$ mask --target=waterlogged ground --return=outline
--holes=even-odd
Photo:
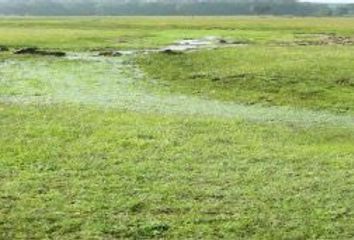
[[[101,57],[93,53],[69,53],[66,58],[30,57],[12,57],[1,61],[0,66],[1,101],[20,104],[45,104],[72,103],[147,112],[152,112],[168,114],[191,115],[237,118],[258,121],[268,121],[298,123],[306,125],[329,124],[344,127],[348,127],[354,125],[354,118],[350,115],[337,115],[324,111],[313,111],[288,107],[263,107],[259,105],[249,106],[230,102],[226,102],[179,94],[171,94],[167,88],[153,79],[148,79],[135,63],[134,59],[136,54],[131,54],[120,57]]]
[[[11,49],[0,54],[0,239],[277,239],[354,239],[354,233],[354,161],[354,75],[353,20],[349,18],[310,19],[286,18],[64,18],[53,19],[35,18],[16,18],[0,19],[0,44]],[[12,54],[15,48],[35,46],[44,51],[51,50],[65,51],[68,55],[62,58]],[[98,57],[98,52],[121,51],[118,57]],[[187,51],[181,55],[173,51]]]

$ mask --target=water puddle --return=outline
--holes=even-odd
[[[16,59],[8,60],[0,63],[0,102],[18,104],[46,104],[71,103],[128,110],[142,112],[151,112],[164,114],[209,116],[213,117],[236,118],[264,122],[285,122],[306,125],[315,125],[328,124],[338,127],[354,127],[354,117],[346,115],[337,115],[330,113],[280,107],[266,107],[254,105],[250,106],[228,102],[222,102],[214,100],[202,99],[197,97],[180,95],[163,94],[163,86],[160,92],[154,92],[147,86],[148,82],[144,81],[144,75],[137,66],[133,64],[133,56],[128,54],[118,58],[110,57],[102,57],[89,53],[70,53],[64,58],[46,58]]]
[[[165,52],[182,52],[205,49],[212,49],[230,47],[234,47],[246,45],[248,43],[241,41],[229,40],[213,36],[210,36],[199,39],[186,39],[178,41],[175,43],[164,48],[160,49],[160,51]]]

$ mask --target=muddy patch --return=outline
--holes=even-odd
[[[35,47],[31,47],[29,48],[22,48],[14,51],[14,54],[19,55],[34,55],[49,56],[62,57],[66,56],[66,54],[65,52],[57,51],[53,51],[41,50]]]
[[[336,79],[335,82],[337,85],[344,86],[349,86],[354,87],[354,79],[353,79],[349,77],[343,77]]]
[[[169,54],[176,54],[184,52],[199,50],[204,49],[213,49],[225,47],[234,47],[248,44],[248,42],[240,40],[225,39],[223,38],[212,36],[208,36],[210,37],[206,37],[198,39],[185,39],[178,41],[173,44],[159,50],[161,51],[158,52]]]
[[[179,55],[183,53],[183,50],[170,49],[168,48],[166,49],[164,49],[159,52],[165,54],[170,55]]]
[[[354,40],[352,37],[344,36],[339,36],[335,34],[306,34],[308,35],[303,35],[301,36],[302,40],[297,40],[296,39],[295,44],[301,46],[314,46],[333,45],[354,45]]]
[[[161,53],[171,55],[177,55],[186,52],[201,50],[206,49],[212,49],[230,47],[235,47],[242,46],[250,44],[250,42],[245,40],[241,40],[229,39],[211,36],[198,39],[185,39],[177,41],[174,43],[165,47],[152,49],[127,50],[109,49],[93,49],[91,53],[96,56],[103,57],[118,57],[126,55],[142,54],[157,53]]]
[[[176,42],[168,46],[161,48],[151,49],[129,50],[105,49],[94,49],[86,54],[84,58],[82,53],[76,54],[68,52],[57,51],[53,50],[46,50],[40,49],[36,47],[29,47],[18,49],[13,51],[13,54],[18,55],[30,55],[47,56],[64,57],[68,57],[72,59],[78,58],[79,59],[97,57],[119,57],[127,55],[143,54],[156,53],[161,53],[170,55],[174,55],[181,54],[185,52],[201,50],[206,49],[213,49],[229,47],[235,47],[247,45],[250,43],[248,41],[240,40],[229,39],[211,36],[198,39],[184,39]],[[9,51],[9,49],[5,47],[0,46],[0,51]]]
[[[5,52],[9,51],[9,48],[5,46],[1,45],[0,46],[0,52]]]
[[[113,57],[119,57],[123,55],[124,54],[119,51],[102,51],[98,53],[98,56]]]

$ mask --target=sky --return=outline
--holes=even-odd
[[[301,0],[299,1],[306,2],[322,3],[354,3],[354,0]]]

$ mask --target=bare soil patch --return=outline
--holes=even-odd
[[[14,52],[14,54],[20,55],[27,54],[34,55],[49,56],[62,57],[66,56],[66,53],[61,51],[53,51],[41,50],[35,47],[28,47],[30,48],[25,48],[19,49]]]
[[[308,39],[303,40],[299,40],[295,41],[296,44],[302,46],[316,45],[320,46],[325,45],[352,45],[354,44],[354,40],[352,37],[344,36],[338,36],[334,34],[319,34],[315,35],[312,35],[313,36],[312,37],[316,37],[315,39],[311,39],[307,40]],[[308,37],[311,37],[311,35],[310,36]]]

